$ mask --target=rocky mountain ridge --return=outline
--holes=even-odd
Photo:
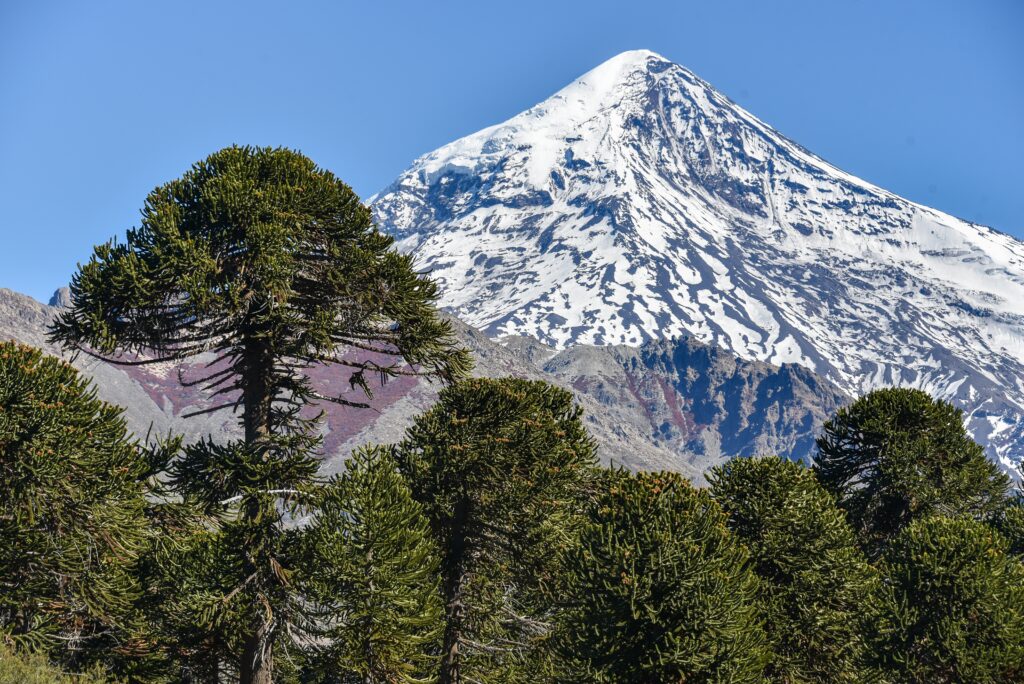
[[[598,441],[600,458],[634,469],[676,469],[699,483],[706,468],[728,457],[778,453],[797,460],[808,460],[819,425],[847,399],[834,385],[791,363],[780,368],[765,363],[743,361],[720,349],[686,339],[653,342],[641,347],[577,345],[559,352],[533,339],[519,337],[496,341],[455,319],[459,339],[476,358],[475,374],[488,377],[508,375],[547,380],[573,390],[585,412],[588,428]],[[184,414],[210,406],[210,397],[197,388],[182,388],[178,373],[187,378],[193,366],[117,366],[79,355],[74,364],[95,380],[101,398],[124,407],[129,425],[139,435],[178,432],[193,440],[208,434],[224,440],[238,434],[236,419],[229,411],[188,418]],[[372,411],[325,405],[325,472],[335,471],[352,448],[365,443],[390,443],[400,439],[413,417],[435,401],[438,385],[403,377],[376,389]],[[0,339],[12,339],[61,354],[46,342],[46,327],[58,309],[9,290],[0,289]],[[350,390],[341,373],[320,367],[312,372],[317,386],[344,393]]]

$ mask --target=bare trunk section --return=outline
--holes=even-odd
[[[273,678],[273,657],[271,645],[269,640],[264,644],[264,638],[268,637],[267,630],[268,625],[263,625],[257,633],[246,639],[244,646],[244,651],[240,669],[240,683],[245,684],[272,684]]]
[[[451,545],[445,568],[444,587],[446,616],[439,684],[462,684],[461,666],[462,662],[461,644],[463,633],[466,607],[464,602],[463,591],[465,582],[467,554],[466,541],[466,525],[468,518],[468,502],[462,501],[455,508],[452,529]]]
[[[242,381],[242,393],[244,438],[247,445],[251,446],[264,441],[271,435],[271,407],[273,396],[273,356],[269,340],[258,335],[247,336],[243,354],[244,364],[244,375]],[[273,642],[272,623],[264,618],[256,627],[253,633],[245,636],[240,666],[240,684],[273,684]],[[243,507],[242,514],[244,519],[253,521],[262,515],[269,514],[258,504]],[[253,559],[246,574],[263,574],[268,570],[260,566],[258,559]],[[272,457],[268,452],[261,457],[265,460]]]
[[[271,405],[273,397],[273,368],[274,360],[269,340],[254,336],[246,340],[243,355],[244,374],[241,382],[242,390],[244,437],[246,443],[252,445],[268,437],[271,431],[270,420]]]

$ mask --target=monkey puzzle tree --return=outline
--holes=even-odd
[[[550,605],[550,600],[531,601],[554,582],[558,560],[570,541],[569,529],[577,515],[582,483],[588,479],[596,463],[593,442],[584,427],[571,393],[543,382],[514,379],[471,379],[444,389],[436,406],[418,418],[396,450],[399,466],[426,513],[440,551],[445,620],[440,677],[442,684],[474,680],[503,681],[518,676],[509,672],[533,665],[520,660],[530,657],[530,640],[546,630],[538,612]]]
[[[1024,681],[1024,565],[1007,553],[1007,541],[989,526],[963,516],[955,518],[934,517],[917,520],[904,529],[887,549],[880,565],[890,599],[884,603],[878,630],[872,636],[872,654],[891,681],[912,684],[952,684],[962,682],[1010,683]]]
[[[866,663],[865,633],[869,632],[872,600],[877,586],[877,573],[869,566],[841,510],[807,467],[775,457],[737,458],[713,469],[709,477],[711,494],[728,516],[727,526],[751,552],[751,566],[760,579],[758,597],[772,656],[765,673],[772,682],[845,682],[856,684],[873,680]]]
[[[230,626],[242,682],[269,682],[273,673],[272,645],[296,602],[290,599],[289,571],[280,555],[285,543],[281,509],[313,481],[318,464],[313,454],[319,443],[301,409],[321,400],[366,408],[364,399],[324,394],[311,382],[307,369],[319,363],[349,370],[349,384],[372,398],[371,381],[402,375],[428,375],[450,381],[468,370],[468,355],[455,344],[450,325],[435,312],[436,285],[415,271],[411,257],[395,252],[391,238],[375,230],[369,211],[347,185],[297,152],[279,148],[229,147],[194,165],[183,177],[155,189],[146,200],[140,228],[129,230],[125,241],[100,245],[72,279],[71,306],[61,314],[50,333],[53,341],[117,362],[135,364],[186,360],[205,353],[213,356],[206,373],[188,384],[201,384],[223,401],[207,410],[238,409],[244,439],[228,444],[200,443],[191,447],[174,471],[182,492],[212,508],[223,507],[230,548],[238,550],[235,585],[220,601],[226,614],[211,617],[211,622]]]
[[[0,482],[4,483],[0,504],[0,640],[47,651],[59,663],[77,668],[85,662],[101,660],[107,664],[119,657],[137,660],[144,651],[134,624],[134,604],[141,591],[135,575],[135,563],[149,536],[144,497],[148,462],[127,430],[120,409],[97,399],[95,388],[70,365],[30,347],[0,342]]]
[[[399,471],[389,448],[376,446],[358,449],[346,463],[346,471],[319,490],[314,519],[299,536],[300,556],[307,561],[293,575],[314,607],[304,628],[314,645],[310,669],[324,675],[326,681],[357,681],[367,684],[423,684],[434,681],[443,626],[437,551],[421,506],[413,500],[409,487]]]
[[[814,469],[819,481],[834,494],[871,558],[877,557],[889,541],[913,520],[934,515],[968,515],[980,519],[990,516],[1008,503],[1009,480],[970,437],[964,428],[962,412],[947,402],[934,399],[923,391],[905,388],[887,388],[871,392],[844,408],[825,424],[817,442],[818,452]]]
[[[756,605],[757,579],[749,567],[748,556],[740,541],[726,527],[726,518],[707,490],[696,490],[677,473],[628,473],[609,470],[591,505],[580,543],[570,551],[556,643],[566,663],[560,681],[636,684],[679,682],[759,682],[767,654]]]

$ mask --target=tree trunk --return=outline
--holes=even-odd
[[[242,381],[242,393],[244,440],[250,446],[260,443],[271,435],[270,413],[273,396],[273,374],[274,362],[269,340],[264,337],[253,335],[246,340],[244,351],[244,375]],[[264,618],[255,628],[254,632],[244,637],[240,668],[240,684],[273,684],[273,635],[271,631],[272,624]],[[244,506],[241,512],[244,520],[254,521],[258,517],[272,512],[261,510],[261,505]],[[262,575],[271,571],[254,558],[246,573]],[[268,453],[263,453],[264,461],[272,456]]]
[[[462,684],[461,666],[462,654],[460,648],[463,632],[465,613],[465,607],[463,593],[466,571],[466,546],[465,529],[468,516],[468,502],[462,501],[455,507],[452,530],[451,542],[444,568],[444,585],[446,617],[439,684]]]
[[[243,377],[241,383],[243,411],[244,440],[249,445],[255,444],[271,434],[270,413],[273,396],[273,373],[274,359],[269,340],[253,336],[246,340],[243,353]]]
[[[266,633],[266,625],[263,625],[257,633],[246,639],[243,649],[243,655],[240,670],[240,684],[272,684],[273,670],[273,657],[271,644],[268,639],[266,644],[262,643]]]

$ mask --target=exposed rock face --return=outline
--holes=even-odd
[[[70,295],[70,288],[66,286],[56,289],[48,302],[49,306],[60,308],[70,306],[71,302]]]
[[[476,358],[475,374],[486,377],[513,376],[547,380],[573,390],[585,412],[587,427],[598,441],[601,459],[636,469],[673,469],[701,482],[703,470],[729,456],[777,453],[799,460],[807,459],[821,422],[846,399],[838,387],[794,364],[779,368],[764,363],[739,360],[726,351],[690,340],[651,342],[639,348],[578,346],[558,352],[529,337],[497,342],[455,319],[458,337]],[[229,411],[188,418],[183,414],[211,406],[209,395],[197,388],[182,388],[178,377],[191,378],[205,359],[180,366],[116,366],[81,355],[73,362],[96,381],[101,398],[124,407],[129,424],[138,435],[183,432],[190,440],[209,434],[223,440],[239,435],[235,417]],[[325,404],[325,472],[336,471],[346,454],[360,444],[398,441],[413,418],[434,403],[439,385],[402,377],[375,390],[374,411]],[[13,339],[60,354],[45,342],[46,328],[57,310],[13,291],[0,289],[0,339]],[[311,373],[321,391],[352,392],[342,372],[321,366]]]
[[[723,350],[688,339],[649,342],[640,347],[574,347],[554,356],[542,368],[584,395],[597,399],[609,413],[618,413],[619,419],[639,421],[655,443],[677,453],[692,454],[693,463],[703,467],[729,457],[775,453],[809,461],[821,424],[848,399],[836,386],[799,366],[790,363],[780,368],[759,362],[744,361]]]
[[[633,51],[611,59],[541,103],[505,122],[454,142],[420,158],[372,202],[378,222],[421,260],[442,286],[442,305],[491,336],[526,335],[561,350],[578,344],[613,345],[689,337],[727,349],[742,359],[797,364],[831,380],[851,396],[885,385],[914,386],[955,403],[966,411],[971,433],[1008,467],[1024,456],[1024,242],[904,199],[833,167],[755,118],[689,71],[649,51]]]

